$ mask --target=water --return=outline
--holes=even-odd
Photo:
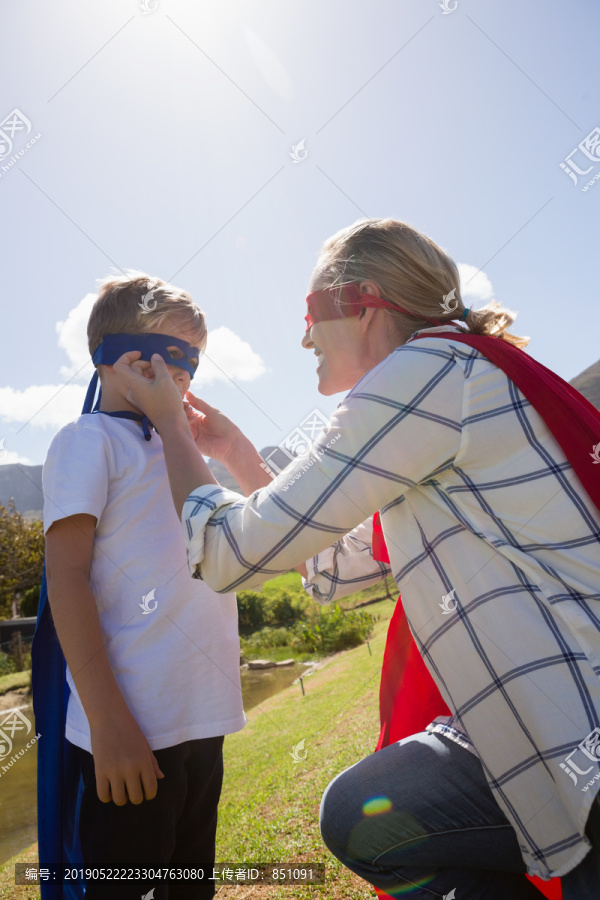
[[[26,745],[35,735],[33,711],[29,705],[19,710],[31,725],[31,730],[26,734],[27,725],[18,717],[14,720],[16,725],[8,727],[8,735],[15,730],[11,749],[2,743],[3,738],[0,733],[0,754],[9,751],[5,759],[0,759],[0,865],[37,840],[36,799],[36,775],[37,753],[35,745],[25,750]],[[262,670],[241,669],[241,676],[244,707],[246,711],[258,706],[265,700],[289,686],[307,668],[300,663],[292,666]],[[1,711],[0,722],[11,721],[10,711]],[[25,751],[21,757],[16,756],[21,750]],[[15,757],[14,762],[10,766],[11,757]],[[8,771],[2,771],[3,765]],[[299,684],[296,690],[301,691]]]
[[[279,667],[263,670],[251,670],[244,667],[241,671],[241,678],[244,708],[246,712],[259,705],[265,700],[291,685],[307,668],[306,664],[296,663],[292,666],[286,667]],[[301,693],[301,688],[299,684],[296,689]]]

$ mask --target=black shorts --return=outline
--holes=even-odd
[[[84,785],[79,820],[79,834],[85,868],[202,868],[211,875],[214,863],[218,805],[223,779],[223,736],[191,741],[153,752],[165,777],[159,780],[156,797],[136,805],[129,802],[123,806],[101,802],[97,795],[93,756],[85,750],[75,748],[80,761]],[[139,897],[154,888],[153,900],[201,900],[214,897],[214,882],[154,881],[130,881],[90,883],[86,886],[86,900],[101,900]]]

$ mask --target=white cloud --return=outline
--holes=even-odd
[[[75,381],[88,383],[93,373],[93,367],[90,360],[87,338],[87,324],[92,307],[97,295],[88,292],[76,307],[69,312],[66,320],[57,322],[55,327],[58,334],[58,346],[65,351],[70,362],[70,366],[61,366],[60,371],[61,376],[67,379],[75,377]]]
[[[458,263],[458,268],[460,276],[461,288],[461,295],[466,306],[469,302],[486,301],[490,300],[494,295],[492,284],[485,272],[481,271],[476,267],[472,265],[464,263]]]
[[[253,351],[250,345],[224,325],[209,332],[206,352],[201,356],[200,364],[193,382],[192,389],[218,381],[252,381],[267,372],[267,368],[259,355]]]
[[[34,465],[28,458],[20,455],[17,451],[10,451],[5,446],[5,438],[0,438],[0,465],[6,465],[19,463],[25,465]]]
[[[86,391],[83,385],[69,384],[64,386],[60,385],[51,385],[31,386],[23,390],[14,389],[10,387],[0,388],[0,417],[8,422],[27,423],[31,421],[31,425],[37,427],[50,427],[59,428],[80,416]]]
[[[266,82],[272,90],[286,101],[294,100],[295,94],[291,80],[281,60],[267,44],[253,30],[246,28],[244,34],[245,39],[253,60]]]

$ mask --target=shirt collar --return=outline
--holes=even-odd
[[[425,333],[428,335],[433,335],[437,333],[442,333],[450,331],[454,331],[458,333],[465,333],[463,330],[452,324],[448,323],[440,326],[429,326],[413,332],[407,340],[407,343],[418,335]]]

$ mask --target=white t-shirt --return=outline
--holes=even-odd
[[[87,414],[62,428],[53,438],[43,470],[44,531],[61,518],[85,512],[97,518],[89,580],[95,597],[110,664],[126,702],[153,750],[174,746],[185,741],[222,735],[240,730],[245,724],[239,670],[239,639],[235,593],[217,594],[203,582],[190,578],[180,524],[172,500],[160,436],[155,431],[147,442],[137,421],[97,414]],[[89,725],[68,667],[67,678],[71,693],[67,708],[66,738],[74,744],[91,752]]]

